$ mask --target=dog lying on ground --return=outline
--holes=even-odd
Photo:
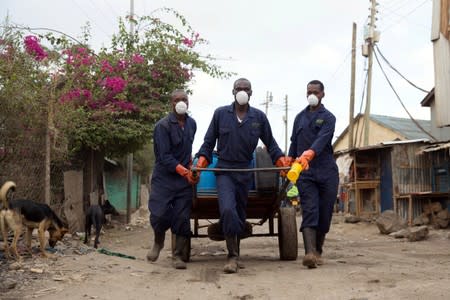
[[[0,225],[5,246],[5,253],[8,258],[10,257],[7,236],[7,227],[14,231],[14,237],[11,246],[13,252],[17,259],[22,260],[17,249],[17,242],[23,231],[23,227],[26,227],[26,247],[30,254],[32,254],[31,247],[31,239],[33,230],[37,227],[41,253],[44,257],[48,257],[52,255],[45,251],[45,231],[49,231],[49,244],[52,248],[56,245],[57,241],[61,240],[68,231],[67,227],[59,218],[47,204],[40,203],[29,200],[20,199],[14,200],[8,199],[8,194],[11,189],[15,189],[15,184],[7,181],[0,191],[0,199],[3,203],[3,207],[0,213]]]
[[[86,214],[85,225],[85,238],[84,243],[87,244],[91,234],[91,230],[92,226],[95,226],[95,232],[96,232],[94,244],[94,248],[97,248],[99,243],[99,238],[102,227],[106,220],[105,216],[109,214],[115,215],[119,215],[116,209],[113,207],[107,199],[104,204],[100,206],[98,205],[93,205],[89,207]]]

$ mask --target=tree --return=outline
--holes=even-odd
[[[111,156],[118,156],[135,151],[151,140],[152,127],[169,109],[169,95],[175,88],[185,88],[194,75],[193,70],[200,70],[214,77],[226,77],[231,74],[221,71],[217,65],[213,64],[211,56],[203,57],[194,50],[197,45],[207,43],[189,25],[183,16],[171,9],[158,10],[169,14],[182,24],[182,30],[153,16],[146,16],[135,19],[128,18],[120,21],[118,33],[113,36],[110,49],[103,48],[96,54],[85,46],[74,44],[62,51],[63,62],[60,76],[62,80],[58,114],[62,119],[58,123],[70,139],[71,150],[76,151],[85,148],[99,151]],[[127,22],[133,22],[137,30],[130,35],[126,30]]]
[[[61,162],[67,160],[67,155],[79,158],[81,168],[92,165],[92,161],[103,162],[103,156],[119,157],[127,153],[134,152],[150,142],[154,123],[169,111],[169,95],[175,88],[185,88],[194,75],[194,71],[199,70],[219,79],[229,77],[232,73],[222,71],[210,55],[202,56],[196,50],[198,45],[208,43],[194,31],[183,16],[171,9],[158,9],[152,16],[120,19],[118,32],[112,37],[111,46],[95,51],[88,46],[90,36],[88,29],[83,32],[84,39],[79,41],[54,30],[49,30],[45,33],[25,36],[24,32],[31,29],[4,26],[0,43],[0,97],[2,108],[0,115],[0,136],[8,134],[9,138],[0,140],[0,160],[8,153],[18,154],[22,151],[11,150],[5,145],[32,144],[16,139],[20,135],[25,135],[30,139],[52,138],[52,153],[57,154]],[[96,181],[85,186],[85,193],[93,191],[101,181],[98,176],[103,168],[99,165],[92,170],[85,171]],[[161,20],[156,14],[176,20],[176,26]],[[128,33],[125,28],[132,21],[136,32]],[[40,145],[31,149],[44,151]],[[43,48],[41,42],[48,46]]]

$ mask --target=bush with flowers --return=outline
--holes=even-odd
[[[169,95],[174,89],[185,88],[194,75],[193,70],[200,70],[214,77],[226,77],[231,74],[221,71],[217,65],[213,64],[210,55],[203,59],[194,47],[206,43],[189,25],[183,16],[170,9],[161,9],[179,21],[181,30],[153,16],[145,16],[134,19],[128,18],[119,22],[119,32],[113,36],[110,48],[102,48],[96,55],[86,47],[74,43],[62,51],[62,61],[60,77],[58,115],[65,118],[59,122],[71,138],[70,145],[75,151],[84,148],[97,150],[110,155],[120,155],[135,151],[151,140],[151,134],[154,123],[169,110]],[[129,22],[133,22],[136,29],[131,35],[126,29]]]
[[[30,85],[18,93],[28,93],[28,99],[38,102],[44,99],[51,106],[52,120],[55,130],[59,132],[58,138],[64,139],[70,153],[76,153],[82,150],[94,150],[115,157],[138,150],[146,143],[150,142],[153,126],[169,109],[169,95],[175,88],[185,88],[194,75],[194,71],[199,70],[218,78],[228,77],[231,73],[221,71],[210,55],[202,56],[195,50],[197,46],[208,42],[192,29],[183,16],[171,9],[164,8],[156,11],[150,16],[120,19],[118,33],[113,35],[110,47],[103,48],[96,52],[88,47],[89,34],[85,33],[85,39],[81,42],[75,42],[64,36],[57,36],[53,33],[23,36],[21,32],[9,28],[10,38],[14,45],[9,48],[4,45],[0,49],[0,55],[12,57],[28,55],[29,67],[25,67],[21,72],[8,73],[8,64],[4,61],[0,63],[0,76],[0,98],[7,97],[6,92],[12,93],[11,87],[20,83],[3,80],[9,76],[18,76],[21,81],[29,80]],[[155,16],[158,12],[164,17],[168,16],[180,24],[172,25]],[[125,29],[131,21],[134,25],[135,31],[131,34]],[[39,78],[39,84],[32,86],[34,78]],[[34,98],[37,93],[44,93],[39,100]],[[22,47],[18,42],[18,37],[23,38]],[[49,46],[43,48],[42,42]]]
[[[22,33],[17,31],[7,29],[0,32],[0,155],[0,163],[14,154],[24,156],[28,155],[32,149],[24,146],[36,143],[42,148],[43,144],[39,144],[39,139],[46,134],[47,116],[48,90],[49,76],[42,66],[47,60],[48,53],[40,46],[36,37],[32,36],[24,37]],[[18,152],[17,145],[24,145]]]

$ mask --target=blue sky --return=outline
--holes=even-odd
[[[339,135],[348,124],[349,112],[351,45],[352,23],[357,23],[357,49],[355,114],[360,111],[365,74],[366,60],[361,54],[364,26],[368,20],[370,2],[359,0],[336,1],[322,0],[237,1],[175,0],[170,1],[156,0],[135,0],[135,14],[146,15],[161,7],[170,7],[184,15],[195,30],[210,43],[200,50],[219,58],[218,63],[224,70],[236,72],[236,76],[226,80],[213,78],[198,72],[191,86],[193,94],[190,98],[190,110],[199,125],[194,145],[194,153],[200,147],[214,109],[219,106],[230,104],[233,100],[231,92],[233,81],[240,76],[252,80],[253,92],[250,104],[263,110],[267,91],[272,91],[273,101],[269,107],[268,114],[276,140],[283,150],[285,146],[284,121],[284,97],[288,94],[288,134],[289,138],[295,115],[306,106],[306,83],[313,79],[320,79],[325,85],[326,97],[322,100],[326,107],[334,113],[337,119],[335,136]],[[431,28],[431,0],[379,0],[376,25],[382,35],[378,47],[391,64],[412,82],[427,90],[434,86],[434,73],[432,44],[430,40]],[[3,0],[0,4],[0,14],[4,19],[8,13],[12,22],[31,27],[46,27],[62,31],[73,36],[79,36],[83,25],[89,22],[91,26],[92,46],[97,48],[103,44],[107,44],[111,36],[117,29],[118,18],[130,12],[130,2],[122,0]],[[408,116],[390,88],[375,60],[374,60],[371,113],[402,117]],[[382,65],[396,90],[413,117],[419,119],[430,119],[429,109],[419,106],[425,94],[411,86],[388,68],[387,64]]]

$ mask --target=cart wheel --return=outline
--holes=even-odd
[[[279,244],[280,260],[296,260],[298,255],[298,240],[297,231],[296,216],[296,212],[295,208],[291,207],[280,207],[278,217],[278,234]]]
[[[181,258],[184,262],[188,262],[190,261],[191,245],[191,238],[188,238],[188,242],[186,243],[184,248],[182,252]],[[176,246],[176,235],[173,233],[172,232],[171,239],[171,246],[172,254],[174,253]]]
[[[256,183],[256,187],[257,191],[276,191],[278,184],[278,174],[275,172],[256,172],[255,177]],[[256,160],[256,168],[274,167],[270,156],[266,149],[260,146],[256,148],[255,158]]]

